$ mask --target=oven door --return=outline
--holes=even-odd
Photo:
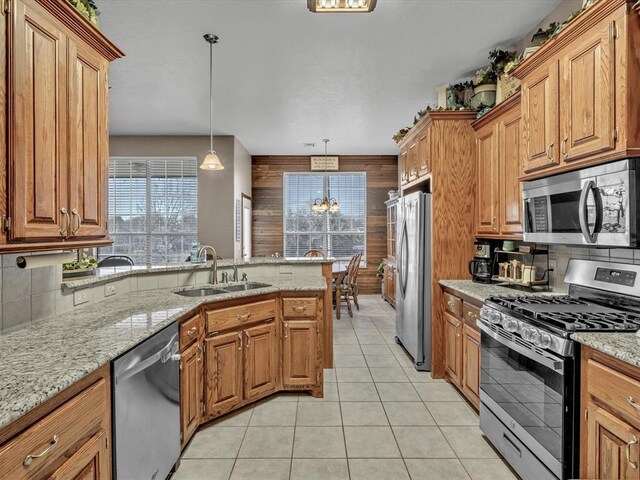
[[[573,359],[559,357],[539,349],[533,350],[520,337],[497,329],[481,320],[477,322],[481,330],[481,372],[480,395],[483,406],[489,409],[531,453],[555,475],[559,478],[567,478],[574,472],[574,441],[572,416],[575,408],[574,402]]]

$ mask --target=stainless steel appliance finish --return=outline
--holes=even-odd
[[[523,197],[525,214],[524,229],[524,241],[551,244],[568,244],[631,247],[638,246],[640,241],[638,237],[640,225],[640,193],[638,189],[640,178],[640,159],[633,158],[523,183]]]
[[[180,454],[180,429],[179,364],[178,325],[174,323],[117,359],[112,364],[113,376],[114,478],[118,480],[164,480],[170,473]]]
[[[509,296],[491,297],[486,300],[477,323],[481,331],[480,425],[482,430],[523,479],[556,478],[564,480],[578,476],[579,440],[579,352],[569,334],[578,331],[637,331],[640,327],[640,266],[571,259],[564,280],[570,284],[568,296]]]
[[[427,193],[417,192],[400,198],[398,205],[398,223],[397,260],[398,280],[396,286],[396,339],[413,358],[417,370],[431,370],[431,195]]]
[[[488,243],[480,241],[474,242],[474,257],[478,258],[482,258],[491,259],[491,245]]]

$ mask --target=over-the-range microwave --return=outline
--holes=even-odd
[[[638,190],[640,175],[640,158],[632,158],[523,183],[524,219],[524,241],[549,244],[561,244],[621,247],[637,247],[640,221],[640,196]]]

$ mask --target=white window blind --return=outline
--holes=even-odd
[[[362,253],[362,261],[366,266],[366,173],[284,173],[284,256],[289,257],[302,257],[309,250],[321,250],[324,255],[341,260],[347,260],[358,253]],[[311,206],[314,200],[328,196],[330,191],[330,197],[337,199],[340,209],[336,212],[313,212]]]
[[[100,249],[98,257],[103,258],[110,255],[125,255],[130,257],[136,265],[154,265],[184,262],[189,255],[192,243],[196,242],[197,234],[197,157],[179,158],[172,157],[160,158],[125,158],[117,157],[110,159],[108,188],[109,204],[109,233],[114,242],[112,246]]]

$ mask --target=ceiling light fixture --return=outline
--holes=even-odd
[[[210,149],[199,168],[206,170],[223,170],[224,168],[217,154],[213,148],[213,125],[212,121],[213,117],[213,45],[218,43],[219,37],[213,34],[205,34],[204,38],[207,43],[209,43],[210,51],[209,87],[210,99]]]
[[[339,205],[336,199],[331,197],[329,185],[327,188],[327,195],[323,199],[317,198],[315,200],[311,206],[312,211],[321,212],[329,211],[334,212],[339,211]],[[325,144],[325,174],[327,171],[327,145],[330,139],[322,139]]]
[[[378,0],[307,0],[309,11],[316,13],[367,13],[373,11]]]

